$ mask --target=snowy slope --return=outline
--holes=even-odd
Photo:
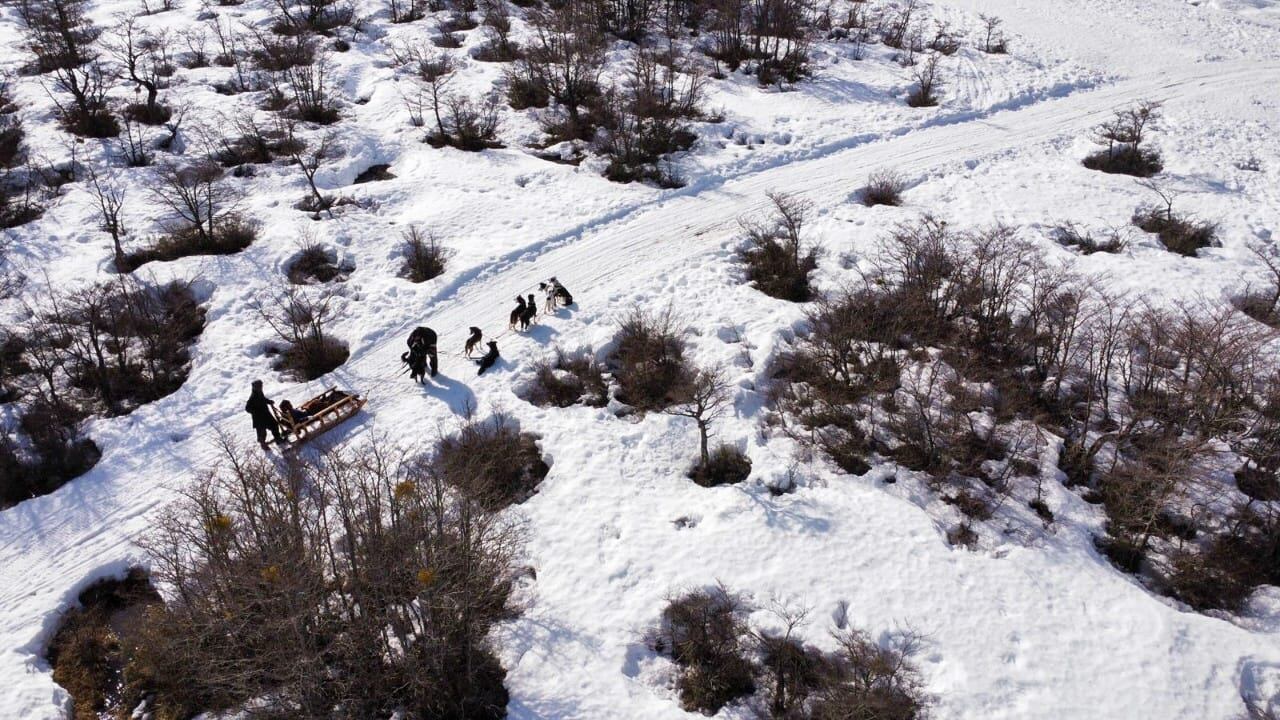
[[[191,378],[181,390],[124,418],[94,422],[88,430],[106,453],[97,467],[57,492],[0,513],[0,718],[60,718],[66,699],[39,656],[60,610],[87,584],[142,558],[132,543],[187,476],[213,462],[213,432],[249,433],[241,408],[249,380],[263,376],[272,396],[300,398],[330,381],[369,394],[367,410],[331,438],[355,441],[374,433],[426,444],[469,406],[506,410],[537,435],[552,467],[538,494],[519,508],[529,527],[528,563],[538,570],[523,614],[497,633],[516,718],[685,717],[666,681],[668,668],[638,641],[672,590],[722,581],[759,599],[779,598],[814,608],[805,637],[824,645],[837,601],[849,601],[851,622],[875,632],[906,624],[930,634],[923,670],[942,718],[1230,718],[1241,710],[1240,692],[1280,693],[1280,591],[1262,597],[1249,620],[1215,618],[1185,611],[1151,594],[1096,555],[1088,535],[1101,521],[1090,507],[1061,490],[1049,500],[1060,520],[1054,532],[974,552],[948,548],[939,522],[902,485],[884,486],[880,469],[856,479],[802,458],[790,442],[760,432],[762,371],[771,352],[794,333],[801,311],[737,285],[730,259],[738,218],[761,209],[768,189],[800,193],[819,211],[812,237],[826,246],[822,282],[840,283],[840,254],[865,247],[892,223],[927,210],[963,226],[999,219],[1024,225],[1028,236],[1055,222],[1123,223],[1143,195],[1130,181],[1080,169],[1084,132],[1118,106],[1142,97],[1164,100],[1169,120],[1156,138],[1188,193],[1186,207],[1222,223],[1224,246],[1191,261],[1141,243],[1124,255],[1081,258],[1079,268],[1148,297],[1215,297],[1253,273],[1245,240],[1275,241],[1280,212],[1280,31],[1234,2],[1194,5],[1176,0],[953,0],[946,11],[998,13],[1015,36],[1013,57],[999,60],[963,55],[943,108],[922,115],[899,104],[906,77],[886,64],[832,58],[813,81],[783,95],[725,82],[712,97],[729,122],[703,128],[700,148],[680,162],[690,185],[674,192],[611,184],[588,170],[549,164],[513,148],[473,155],[422,146],[403,123],[389,76],[372,62],[350,62],[352,92],[371,101],[352,109],[350,153],[324,181],[337,188],[374,162],[390,162],[397,179],[349,190],[377,201],[373,209],[314,224],[289,206],[303,191],[294,174],[260,179],[246,210],[266,224],[263,239],[237,257],[184,259],[153,272],[200,277],[211,309]],[[514,395],[531,359],[552,346],[603,348],[619,315],[636,304],[659,308],[673,300],[688,324],[695,358],[734,366],[738,412],[717,433],[744,446],[754,462],[754,480],[741,487],[702,489],[683,478],[697,441],[688,426],[665,416],[621,420],[600,409],[536,409]],[[335,245],[356,265],[336,332],[351,344],[352,359],[330,377],[305,388],[281,383],[260,351],[266,331],[250,304],[275,286],[302,227]],[[88,195],[75,191],[34,226],[14,231],[16,260],[28,275],[64,282],[100,275],[109,255]],[[577,304],[522,336],[501,336],[502,371],[480,377],[458,357],[466,327],[503,328],[509,300],[554,274],[573,290]],[[458,251],[446,276],[418,287],[395,278],[397,233],[414,220],[429,223]],[[421,390],[398,375],[398,354],[408,328],[426,322],[441,333],[442,377]],[[913,180],[907,207],[866,209],[850,201],[871,170],[897,168]],[[803,478],[798,492],[774,498],[762,483],[795,467]],[[50,130],[32,135],[55,155],[62,143]],[[1258,157],[1261,172],[1237,171],[1233,162]],[[191,94],[210,113],[218,96]],[[1046,239],[1045,254],[1068,257]]]

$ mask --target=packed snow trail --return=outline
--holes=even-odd
[[[513,295],[536,292],[536,283],[556,274],[570,289],[582,308],[604,308],[617,288],[652,283],[696,257],[718,249],[735,236],[737,218],[764,210],[766,190],[779,190],[812,199],[819,211],[851,201],[871,171],[884,167],[918,177],[1015,149],[1080,134],[1119,106],[1143,98],[1181,102],[1229,93],[1241,99],[1273,90],[1280,75],[1280,63],[1231,63],[1198,64],[1182,71],[1153,74],[960,123],[937,126],[700,188],[632,211],[582,232],[533,243],[441,292],[422,317],[371,315],[384,326],[365,335],[376,339],[363,346],[353,342],[353,358],[342,368],[307,390],[331,381],[371,396],[366,412],[333,433],[333,439],[389,429],[382,420],[414,417],[413,406],[432,401],[410,392],[397,364],[406,333],[416,324],[427,324],[439,331],[444,373],[436,393],[452,405],[502,389],[503,371],[475,380],[474,369],[451,358],[470,325],[502,329]],[[97,468],[48,497],[32,499],[0,515],[0,676],[9,679],[0,706],[25,718],[58,718],[57,692],[39,655],[56,619],[55,609],[72,600],[85,583],[121,569],[140,554],[130,544],[146,532],[149,513],[171,500],[178,485],[192,472],[208,467],[216,456],[207,440],[216,426],[244,436],[248,428],[240,412],[242,386],[225,385],[224,394],[214,406],[194,409],[185,403],[188,388],[121,419],[97,422],[92,432],[106,453]],[[507,338],[501,344],[506,362],[526,360],[540,345],[536,337]],[[219,371],[197,361],[189,385]],[[1280,664],[1279,650],[1269,660]]]

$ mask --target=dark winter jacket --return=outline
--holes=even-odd
[[[255,388],[245,406],[245,411],[251,415],[254,428],[268,428],[277,424],[271,409],[272,401],[268,399],[260,389]]]
[[[408,341],[408,346],[412,349],[415,345],[422,344],[427,348],[434,348],[437,343],[437,336],[436,332],[427,327],[418,326],[410,335]]]

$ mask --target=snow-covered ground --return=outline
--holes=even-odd
[[[1206,617],[1153,595],[1098,555],[1089,538],[1102,522],[1097,510],[1061,488],[1047,496],[1058,522],[1047,532],[970,551],[949,547],[939,510],[876,470],[851,478],[761,429],[766,361],[802,322],[802,310],[739,285],[732,261],[738,218],[761,211],[769,189],[796,193],[815,204],[810,239],[825,246],[819,280],[832,288],[848,276],[840,258],[866,248],[896,222],[929,212],[966,227],[998,220],[1018,225],[1051,256],[1143,299],[1218,298],[1260,273],[1245,243],[1275,243],[1280,225],[1280,4],[1264,0],[944,0],[934,14],[973,29],[979,12],[1002,16],[1013,45],[1005,58],[965,49],[945,63],[948,82],[941,108],[912,111],[902,101],[911,77],[877,46],[855,61],[842,43],[815,45],[816,76],[783,93],[739,77],[710,83],[709,105],[726,119],[698,126],[699,143],[676,164],[689,185],[676,191],[610,183],[593,167],[549,163],[521,147],[535,131],[527,116],[508,116],[502,149],[476,154],[429,147],[409,125],[377,39],[334,58],[349,99],[340,128],[345,155],[319,174],[325,189],[370,202],[318,223],[291,207],[305,192],[300,172],[276,167],[253,177],[243,211],[263,224],[260,240],[239,255],[148,265],[143,275],[197,277],[210,311],[190,378],[180,390],[123,418],[93,421],[87,430],[105,452],[96,468],[56,492],[0,512],[0,718],[61,718],[67,702],[41,655],[59,614],[87,584],[146,559],[133,543],[185,480],[214,461],[214,431],[251,433],[241,408],[251,380],[262,377],[271,397],[303,398],[332,383],[369,395],[364,413],[325,438],[356,442],[375,434],[426,445],[470,407],[508,412],[540,439],[552,471],[533,498],[513,510],[528,522],[527,561],[538,573],[522,599],[527,609],[496,632],[515,718],[665,718],[686,716],[668,683],[669,667],[639,640],[672,591],[721,581],[762,601],[774,598],[813,609],[804,637],[825,646],[838,602],[849,602],[851,622],[875,633],[909,625],[929,634],[922,667],[940,718],[1232,718],[1242,711],[1242,692],[1280,704],[1280,590],[1263,591],[1246,618]],[[737,413],[717,426],[718,437],[743,446],[754,462],[752,479],[741,486],[701,489],[683,476],[697,449],[689,424],[663,415],[619,418],[600,408],[540,409],[515,396],[532,360],[556,345],[602,352],[627,309],[669,304],[688,326],[694,358],[733,367]],[[1224,246],[1187,260],[1143,239],[1121,255],[1076,257],[1046,238],[1046,229],[1067,219],[1089,226],[1122,225],[1147,193],[1130,180],[1081,168],[1089,129],[1116,107],[1145,98],[1162,100],[1166,116],[1155,136],[1185,209],[1219,223]],[[270,334],[253,303],[275,290],[304,230],[334,247],[354,266],[334,332],[352,346],[348,363],[312,386],[290,385],[270,370],[261,343]],[[10,231],[12,262],[35,282],[74,283],[107,276],[111,241],[98,230],[92,196],[75,187],[36,222]],[[579,303],[521,335],[503,334],[500,371],[479,377],[459,356],[468,325],[500,331],[512,298],[555,274]],[[397,278],[399,232],[411,222],[431,227],[456,253],[445,276],[418,286]],[[409,328],[426,323],[441,333],[442,376],[420,389],[399,374],[398,357]],[[26,79],[19,89],[31,144],[53,160],[70,152],[39,85]],[[912,182],[902,208],[864,208],[854,198],[870,172],[888,166]],[[191,104],[192,128],[242,103],[188,81],[171,92]],[[131,178],[127,225],[144,230],[157,220],[139,175]],[[20,61],[15,11],[0,14],[0,64]],[[144,22],[181,28],[199,9],[189,2]],[[357,173],[376,163],[389,163],[394,180],[350,186]],[[483,89],[499,70],[475,62],[464,68],[465,83]],[[800,477],[796,492],[774,497],[765,485],[791,471]],[[103,2],[94,16],[106,24],[125,4]],[[265,3],[218,10],[261,18]],[[10,302],[0,321],[14,321],[19,309]],[[76,151],[101,160],[92,141]]]

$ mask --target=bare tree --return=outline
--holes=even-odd
[[[710,462],[709,439],[713,423],[724,416],[732,399],[724,368],[719,365],[696,370],[690,383],[687,400],[680,404],[664,409],[664,413],[681,417],[686,417],[694,421],[699,433],[700,465],[706,467]]]
[[[171,68],[166,57],[166,39],[139,27],[135,16],[124,17],[113,30],[113,37],[107,47],[122,67],[127,78],[137,90],[145,92],[145,103],[131,105],[128,109],[129,114],[138,121],[150,125],[162,124],[169,118],[171,110],[159,103],[158,97],[166,72]]]
[[[125,267],[126,262],[122,239],[126,232],[122,218],[122,211],[126,195],[125,187],[113,178],[103,178],[90,167],[89,173],[90,185],[99,207],[101,218],[101,229],[109,234],[112,239],[115,263],[118,270]]]

